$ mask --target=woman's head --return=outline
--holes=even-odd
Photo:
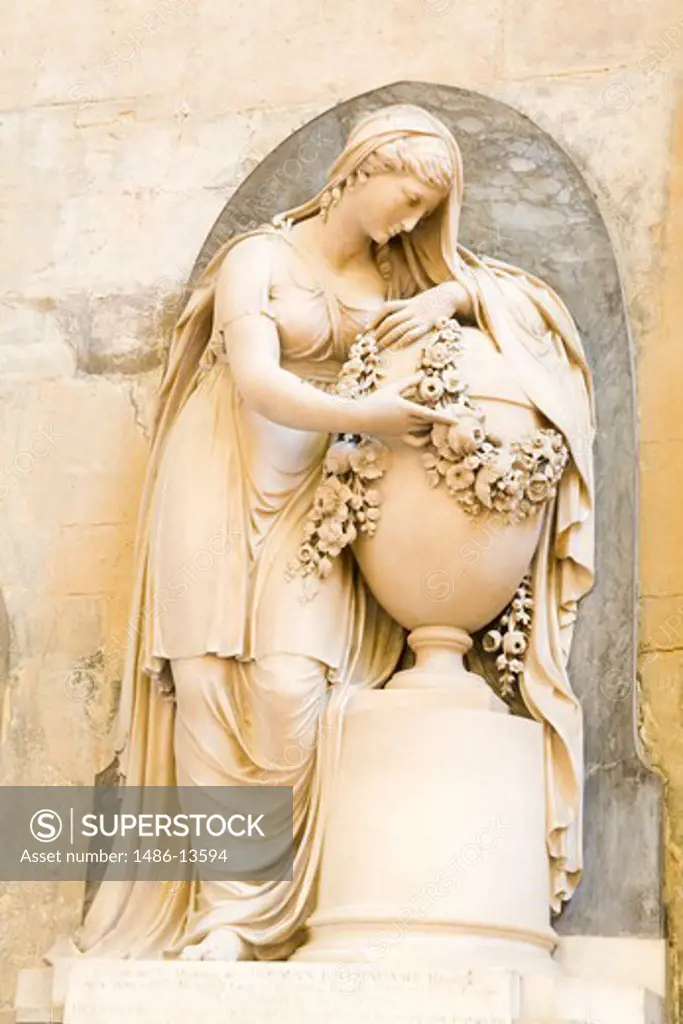
[[[422,108],[411,105],[395,105],[376,110],[357,123],[350,133],[344,148],[330,170],[326,187],[308,202],[279,215],[274,221],[299,221],[320,213],[325,217],[330,209],[344,201],[345,208],[378,245],[377,261],[384,276],[390,278],[393,259],[389,236],[398,233],[409,258],[411,272],[420,288],[458,275],[461,262],[458,252],[458,232],[463,193],[463,171],[460,150],[452,134],[443,122]]]
[[[385,245],[390,238],[402,232],[411,232],[422,219],[429,216],[449,194],[456,176],[452,156],[445,141],[435,136],[415,135],[384,142],[368,153],[343,181],[324,193],[323,214],[332,206],[344,199],[347,215],[353,216],[368,236],[380,246]]]

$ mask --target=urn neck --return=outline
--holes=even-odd
[[[410,690],[440,692],[448,692],[462,707],[507,713],[507,707],[480,676],[469,671],[464,665],[463,657],[473,646],[473,640],[465,630],[449,626],[426,626],[417,628],[408,635],[408,644],[414,653],[416,660],[414,667],[396,673],[387,684],[386,688],[390,690]]]
[[[472,648],[473,641],[467,632],[456,627],[440,626],[418,627],[408,635],[408,644],[416,658],[415,668],[424,671],[452,674],[455,663],[462,664],[462,656]]]

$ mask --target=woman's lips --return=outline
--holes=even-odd
[[[392,228],[391,230],[383,232],[379,235],[378,244],[385,245],[390,239],[394,237],[400,233],[400,229],[396,228]]]

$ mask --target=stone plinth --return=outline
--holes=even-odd
[[[230,964],[171,961],[116,961],[85,958],[72,964],[68,977],[65,1007],[46,1008],[44,1015],[25,1016],[18,1006],[16,1022],[87,1024],[183,1024],[190,1020],[205,1024],[226,1020],[234,1024],[387,1024],[578,1024],[665,1024],[661,1000],[647,991],[584,983],[577,979],[544,974],[524,976],[503,969],[462,973],[444,970],[373,967],[357,964],[248,963]]]
[[[486,967],[541,971],[553,969],[551,955],[557,940],[550,926],[549,871],[546,847],[543,728],[530,720],[463,707],[460,695],[449,690],[387,690],[359,692],[346,713],[340,769],[325,837],[316,911],[309,921],[310,939],[292,958],[298,961],[356,962],[469,970]]]
[[[354,970],[354,965],[321,965],[248,963],[231,965],[150,962],[122,963],[87,961],[74,966],[69,984],[64,1017],[65,1024],[168,1024],[185,1024],[189,1020],[212,1022],[228,1018],[232,1024],[318,1024],[322,1021],[387,1024],[418,1024],[441,1021],[457,1024],[481,1020],[491,1024],[512,1024],[517,997],[517,980],[508,974],[477,977],[438,971],[421,972],[386,968],[373,973]]]

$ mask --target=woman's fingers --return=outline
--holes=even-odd
[[[427,332],[428,328],[424,327],[412,320],[407,320],[398,324],[381,337],[380,348],[384,349],[393,345],[401,347],[409,343],[408,335],[410,335],[410,340],[414,340],[420,337]]]
[[[426,416],[424,417],[431,422],[444,424],[451,426],[457,422],[455,417],[451,414],[449,414],[441,410],[425,409]]]
[[[453,415],[439,409],[431,409],[417,404],[407,399],[405,401],[412,406],[413,414],[423,421],[453,425],[456,421]]]
[[[380,350],[383,350],[395,343],[400,339],[407,328],[403,325],[397,325],[381,337],[378,337],[378,346]]]
[[[379,342],[391,331],[396,327],[411,322],[411,314],[409,308],[403,308],[388,315],[376,329],[374,332]]]
[[[429,330],[429,328],[423,325],[418,324],[406,330],[394,344],[398,348],[402,348],[407,346],[418,340],[426,334]]]
[[[407,300],[393,300],[385,303],[376,315],[372,319],[366,328],[366,331],[374,330],[386,317],[405,307]]]
[[[430,438],[429,434],[419,434],[410,430],[407,434],[402,435],[401,440],[408,445],[414,448],[422,448],[429,444]]]

